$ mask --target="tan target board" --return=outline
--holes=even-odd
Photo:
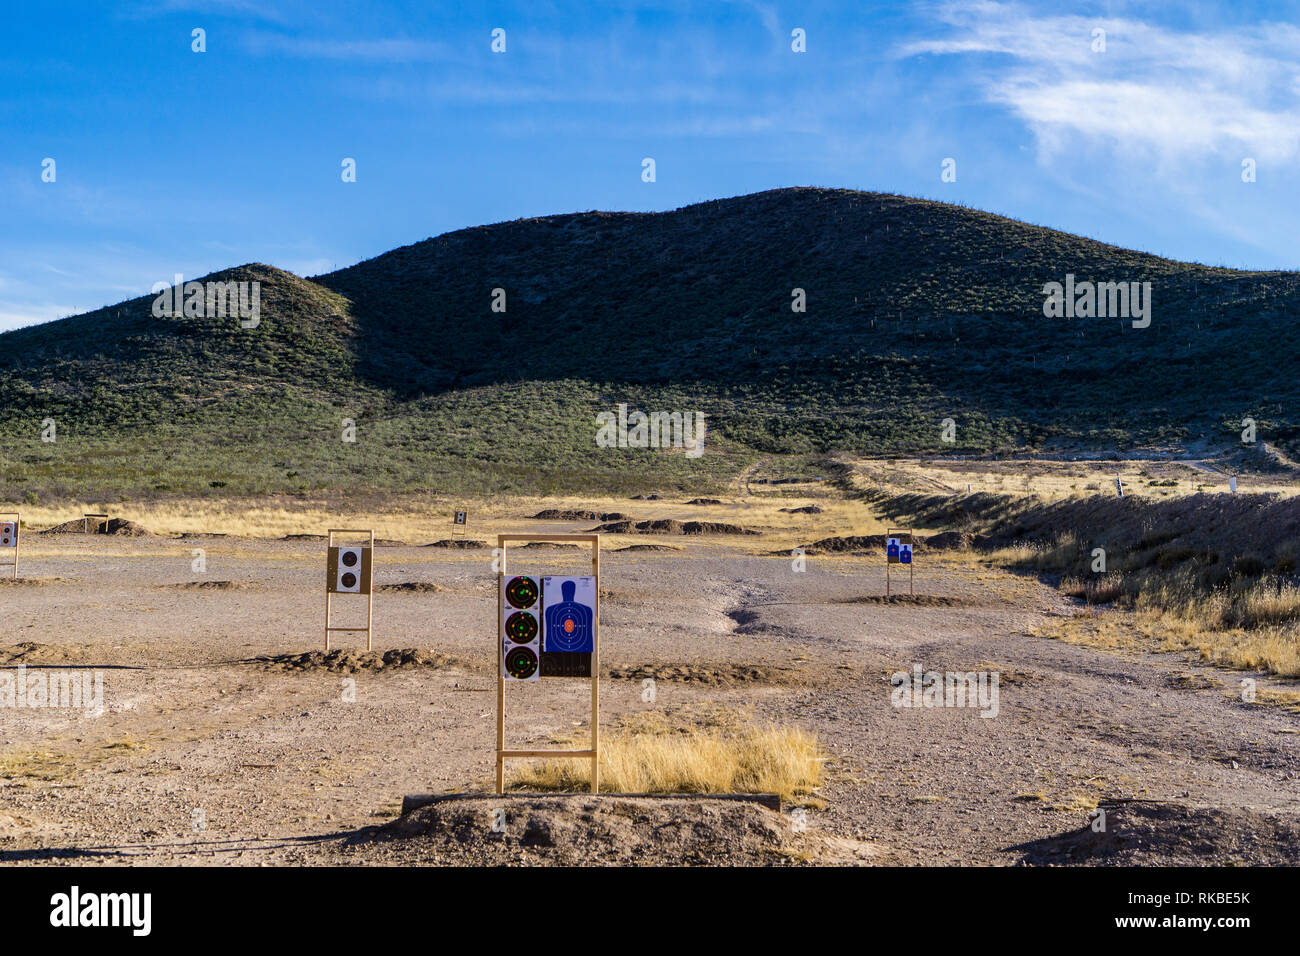
[[[330,529],[327,538],[326,598],[325,615],[325,651],[330,651],[330,635],[334,632],[365,632],[367,636],[367,651],[372,649],[373,603],[373,567],[374,533],[372,529]],[[365,627],[331,625],[332,601],[335,595],[352,595],[365,596],[367,603],[367,622]],[[368,536],[368,543],[364,545],[335,545],[335,535]]]
[[[83,518],[83,532],[87,534],[92,533],[91,529],[92,527],[91,520],[94,519],[94,527],[103,531],[92,532],[108,534],[109,518],[109,514],[86,513]]]
[[[17,579],[17,572],[21,525],[20,513],[4,513],[0,512],[0,568],[7,564],[12,564],[12,578]],[[11,563],[6,556],[11,554],[12,558]]]
[[[511,758],[542,758],[564,756],[591,760],[591,793],[599,791],[599,582],[600,534],[498,534],[497,738],[496,793],[504,792],[504,761]],[[505,748],[505,702],[506,684],[532,683],[543,677],[589,677],[591,684],[591,747],[584,750],[514,750]],[[534,574],[507,574],[507,544],[511,542],[556,542],[587,544],[591,549],[592,572],[590,579],[551,575],[559,585],[558,595],[546,596],[540,584],[548,578]],[[550,625],[560,627],[579,652],[571,652],[568,645],[552,642],[558,653],[547,652],[547,617],[554,618]],[[510,652],[532,653],[535,659],[526,667],[516,667],[509,659]],[[520,622],[511,617],[532,614],[533,624],[515,631]],[[585,603],[578,585],[589,581],[589,605]],[[528,586],[512,595],[509,584],[517,579]],[[573,667],[571,659],[583,658],[581,668]],[[555,659],[555,666],[548,667],[548,658]],[[590,606],[590,612],[584,614],[582,608]],[[571,611],[573,616],[565,616],[564,609]]]

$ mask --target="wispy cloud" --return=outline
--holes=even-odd
[[[1037,15],[1020,4],[986,2],[950,3],[939,8],[939,18],[948,28],[947,35],[904,43],[897,51],[902,58],[925,54],[969,57],[985,98],[1008,108],[1034,133],[1041,157],[1049,159],[1079,144],[1100,146],[1172,165],[1190,160],[1255,158],[1263,162],[1284,163],[1300,157],[1300,27],[1275,23],[1202,32],[1181,31],[1132,19]],[[1093,30],[1105,30],[1105,52],[1095,52]]]

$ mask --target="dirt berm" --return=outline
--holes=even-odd
[[[638,534],[721,535],[758,535],[762,533],[727,523],[703,521],[680,521],[676,519],[658,519],[635,522],[630,520],[604,523],[592,529],[587,533]]]
[[[103,521],[97,523],[95,519],[73,519],[37,533],[47,535],[78,534],[88,533],[138,537],[152,536],[152,532],[135,522],[120,518],[112,518],[107,522],[106,531]]]
[[[797,833],[789,817],[753,803],[691,796],[665,798],[611,795],[552,795],[508,794],[448,798],[415,810],[386,825],[356,835],[345,851],[379,859],[368,862],[431,863],[454,865],[654,865],[658,866],[813,865],[860,865],[873,862],[879,851],[873,844],[822,835],[812,828]]]

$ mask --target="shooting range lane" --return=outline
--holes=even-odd
[[[23,574],[46,583],[7,586],[6,662],[103,669],[105,714],[96,720],[48,709],[6,712],[0,852],[47,846],[104,848],[83,859],[185,861],[368,861],[367,850],[291,838],[346,833],[395,817],[403,795],[493,787],[496,584],[488,556],[406,546],[376,549],[375,584],[422,583],[437,590],[381,591],[374,605],[375,653],[408,646],[452,661],[349,672],[285,663],[284,656],[319,650],[323,542],[70,538],[25,540]],[[954,606],[863,603],[885,592],[881,556],[809,558],[806,573],[793,573],[790,560],[689,545],[682,553],[607,552],[602,555],[601,646],[603,667],[661,674],[654,705],[643,702],[641,677],[600,680],[601,724],[651,709],[681,716],[731,708],[757,723],[799,723],[817,731],[831,756],[823,809],[811,813],[810,826],[847,836],[866,836],[904,862],[1015,862],[1007,846],[1081,827],[1087,819],[1014,799],[1041,789],[1063,798],[1098,776],[1115,792],[1136,785],[1118,778],[1142,754],[1144,792],[1155,798],[1267,807],[1292,797],[1267,764],[1295,771],[1294,716],[1279,708],[1239,710],[1219,692],[1178,688],[1171,680],[1187,666],[1173,655],[1121,657],[1024,634],[1071,608],[1047,585],[918,552],[918,594],[948,595]],[[901,710],[890,706],[890,674],[917,664],[936,670],[994,668],[1002,674],[1000,716],[988,721],[972,710]],[[510,689],[511,746],[545,746],[583,731],[590,709],[589,681],[555,680]],[[520,551],[510,563],[543,574],[589,574],[586,551]],[[693,665],[716,682],[667,675],[675,665]],[[207,827],[196,844],[190,821],[193,809],[203,809]],[[207,573],[190,572],[194,547],[206,549]],[[355,702],[343,701],[344,680],[354,680]],[[768,679],[751,679],[755,664],[768,667]],[[280,655],[277,665],[238,662]]]

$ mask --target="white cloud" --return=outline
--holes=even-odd
[[[1042,159],[1050,158],[1077,145],[1098,145],[1171,165],[1193,160],[1238,161],[1247,155],[1269,163],[1289,162],[1300,156],[1300,83],[1295,72],[1300,56],[1300,27],[1275,23],[1198,32],[1181,31],[1130,19],[1037,15],[1016,3],[950,3],[939,8],[939,18],[951,29],[948,36],[909,43],[899,48],[898,55],[979,56],[975,66],[986,99],[1005,106],[1034,132]],[[1106,52],[1092,51],[1093,32],[1097,28],[1105,29]]]

